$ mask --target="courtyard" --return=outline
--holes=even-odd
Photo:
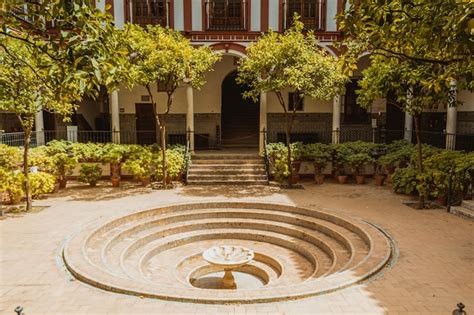
[[[0,222],[2,255],[0,264],[1,276],[1,313],[12,314],[15,307],[22,305],[26,314],[287,314],[343,313],[388,314],[444,314],[452,312],[458,302],[463,302],[468,312],[474,299],[474,235],[473,222],[447,213],[445,208],[426,210],[418,210],[404,204],[414,201],[412,197],[395,194],[386,187],[375,186],[372,181],[365,185],[340,185],[330,180],[319,186],[311,180],[302,180],[304,189],[283,189],[272,186],[178,186],[170,190],[153,190],[125,181],[120,188],[112,188],[108,182],[99,182],[98,187],[92,188],[73,182],[66,189],[46,199],[36,201],[34,213],[7,214]],[[316,211],[321,210],[367,221],[382,229],[393,239],[396,247],[391,262],[373,277],[368,280],[334,292],[297,300],[266,303],[219,305],[167,301],[109,292],[78,281],[66,270],[61,254],[67,240],[74,234],[97,221],[173,204],[211,202],[264,202],[305,207]]]

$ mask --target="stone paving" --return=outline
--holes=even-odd
[[[274,187],[178,187],[172,190],[157,191],[128,184],[121,188],[114,189],[104,182],[96,188],[87,188],[75,185],[48,199],[37,201],[36,205],[49,206],[40,212],[18,215],[9,215],[0,222],[0,314],[12,314],[16,305],[23,305],[26,314],[317,314],[450,314],[458,302],[463,301],[468,313],[474,311],[474,223],[447,213],[443,210],[416,210],[403,204],[411,198],[394,194],[387,188],[375,187],[372,183],[362,186],[327,183],[319,187],[308,181],[304,183],[305,189],[284,190]],[[97,220],[179,202],[223,201],[238,201],[278,202],[312,208],[324,208],[367,220],[386,230],[397,242],[400,253],[396,263],[375,279],[329,294],[300,300],[263,304],[237,305],[213,305],[171,302],[110,293],[84,284],[71,278],[65,270],[59,255],[62,244],[72,233]]]

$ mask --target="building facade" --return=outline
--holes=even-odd
[[[235,81],[238,59],[246,57],[245,48],[259,37],[261,33],[270,30],[283,32],[291,24],[294,11],[299,14],[306,28],[314,30],[320,46],[336,57],[338,53],[333,44],[342,38],[335,17],[342,10],[343,0],[102,0],[95,3],[102,11],[107,7],[114,18],[116,26],[123,27],[125,23],[158,24],[181,31],[195,45],[208,45],[214,50],[222,53],[223,57],[206,76],[206,83],[199,91],[186,86],[177,90],[174,101],[167,123],[168,143],[183,143],[189,134],[194,148],[241,147],[263,147],[265,129],[268,142],[284,140],[284,114],[275,96],[271,94],[262,94],[257,103],[241,98],[246,86],[238,86]],[[385,137],[403,138],[405,129],[412,129],[411,119],[384,99],[376,100],[369,110],[361,109],[356,102],[357,83],[369,62],[369,56],[362,56],[359,62],[359,68],[351,82],[347,84],[345,94],[336,96],[332,101],[320,101],[306,97],[299,103],[290,90],[285,93],[289,106],[297,106],[297,114],[291,140],[332,142],[347,140],[372,140],[375,130],[391,130]],[[145,88],[138,86],[130,90],[124,87],[109,95],[103,95],[97,100],[85,99],[73,119],[72,126],[66,126],[60,117],[47,113],[38,113],[36,130],[55,131],[54,137],[65,131],[114,132],[114,141],[125,143],[154,143],[159,139],[149,97]],[[441,133],[445,131],[462,134],[474,134],[474,97],[472,93],[459,90],[456,97],[465,104],[457,109],[433,108],[423,117],[426,130]],[[0,117],[0,129],[7,131],[18,130],[18,125],[9,113],[2,113]],[[166,95],[157,83],[153,88],[159,111],[164,111]]]

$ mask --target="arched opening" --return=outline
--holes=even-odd
[[[237,76],[237,71],[233,71],[224,79],[221,88],[222,92],[221,107],[221,129],[222,135],[221,139],[223,148],[257,148],[259,139],[259,103],[252,100],[243,98],[243,94],[248,88],[248,86],[237,84],[236,80]]]

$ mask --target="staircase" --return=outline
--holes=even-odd
[[[214,153],[201,153],[192,156],[192,161],[188,171],[188,184],[193,185],[210,185],[214,184],[233,185],[267,185],[268,181],[266,176],[264,160],[256,153],[225,153],[218,152]]]
[[[460,206],[455,206],[451,207],[451,213],[455,214],[459,216],[464,217],[468,219],[474,220],[474,200],[464,200]]]

